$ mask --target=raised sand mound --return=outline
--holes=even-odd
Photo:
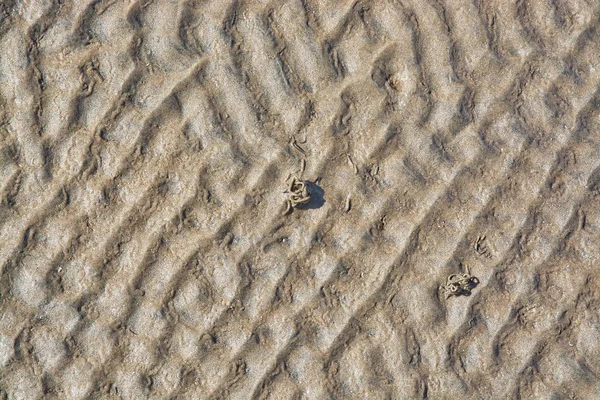
[[[171,0],[0,0],[0,399],[414,399],[600,398],[600,3],[594,0],[291,0],[287,1]]]

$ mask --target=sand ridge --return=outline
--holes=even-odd
[[[10,399],[188,399],[211,398],[251,399],[560,398],[593,399],[600,396],[600,254],[599,5],[594,1],[325,0],[247,1],[158,0],[30,1],[4,0],[0,5],[0,395]],[[450,275],[471,274],[477,281],[468,296],[445,296]],[[294,175],[308,186],[289,184]]]

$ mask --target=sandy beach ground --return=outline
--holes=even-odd
[[[245,0],[0,0],[0,399],[599,399],[600,393],[600,3],[592,0]],[[451,282],[464,276],[463,290]]]

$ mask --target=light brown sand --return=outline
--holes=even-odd
[[[411,399],[600,398],[600,4],[593,0],[368,0],[211,1],[189,0],[0,0],[0,398],[17,399]],[[321,187],[311,204],[284,217],[286,179],[292,173]],[[446,298],[439,288],[450,274],[465,273],[467,265],[480,282],[470,296]]]

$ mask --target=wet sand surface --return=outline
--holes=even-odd
[[[405,0],[401,1],[289,0],[280,1],[122,0],[1,0],[0,5],[0,398],[17,399],[567,399],[600,399],[600,3],[590,0]],[[447,292],[449,275],[473,277],[458,296]]]

